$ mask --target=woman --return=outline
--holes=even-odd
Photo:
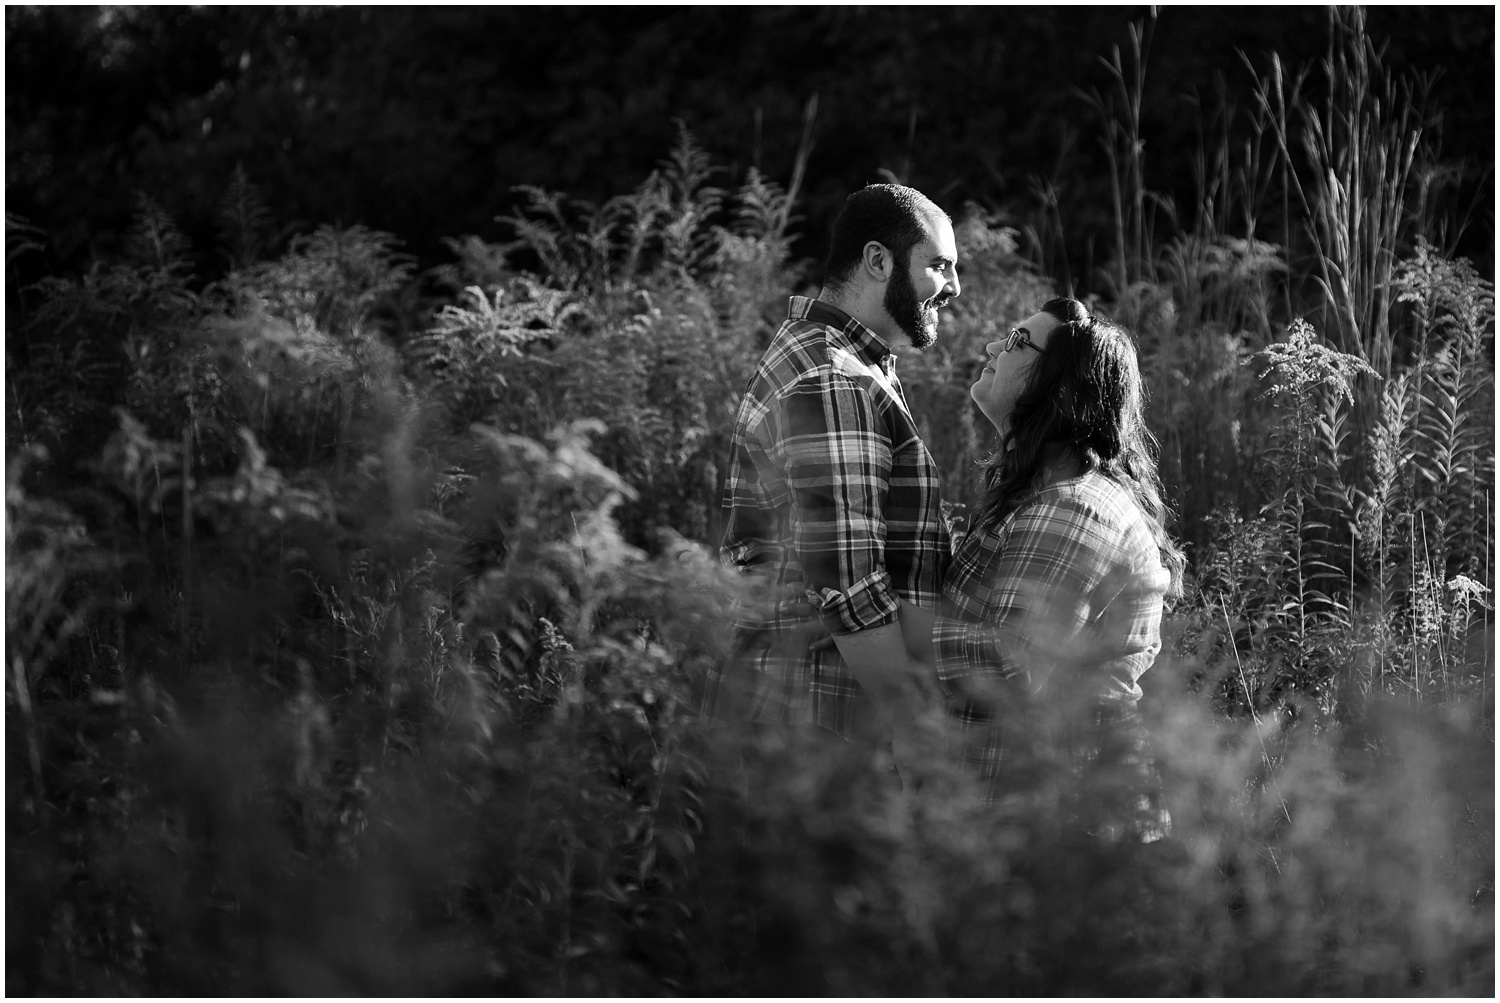
[[[1163,822],[1153,803],[1154,777],[1134,705],[1142,694],[1137,681],[1158,654],[1163,601],[1179,592],[1183,557],[1166,535],[1160,484],[1143,413],[1143,390],[1134,345],[1122,328],[1093,316],[1079,300],[1053,299],[986,350],[987,364],[970,390],[974,402],[999,433],[999,445],[986,469],[986,495],[972,527],[957,544],[937,616],[906,606],[901,613],[914,635],[913,655],[934,665],[949,710],[964,723],[964,758],[985,780],[988,801],[1002,801],[1001,754],[1013,779],[1027,767],[1043,770],[1061,760],[1072,775],[1104,776],[1123,798],[1091,825],[1153,839]]]

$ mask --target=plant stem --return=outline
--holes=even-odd
[[[41,761],[40,749],[33,706],[30,696],[28,679],[23,662],[18,653],[13,660],[13,679],[16,695],[16,701],[24,724],[28,765],[30,769],[35,795],[39,809],[45,802],[45,789]]]

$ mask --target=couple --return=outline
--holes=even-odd
[[[919,436],[893,365],[892,347],[936,343],[939,309],[961,293],[952,220],[919,191],[898,185],[872,185],[850,196],[835,224],[820,297],[792,297],[788,316],[751,380],[739,411],[727,479],[723,558],[751,576],[761,594],[736,624],[739,662],[750,666],[748,686],[719,675],[706,692],[714,714],[767,723],[815,724],[850,739],[892,736],[898,768],[915,744],[921,710],[934,690],[989,801],[1002,800],[1001,759],[1010,723],[1049,701],[1076,704],[1083,734],[1096,736],[1073,747],[1084,758],[1097,757],[1102,733],[1134,735],[1138,680],[1159,651],[1163,600],[1179,588],[1183,559],[1164,531],[1160,485],[1143,416],[1143,390],[1133,344],[1125,332],[1070,299],[1053,299],[986,348],[986,364],[969,394],[999,434],[981,509],[954,546],[943,521],[934,460]]]

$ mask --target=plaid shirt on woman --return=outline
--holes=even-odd
[[[825,302],[793,296],[788,315],[750,381],[738,413],[724,498],[727,519],[721,558],[758,578],[756,595],[741,607],[735,626],[740,665],[749,665],[748,678],[727,678],[724,665],[710,681],[705,701],[709,711],[756,721],[814,723],[847,737],[855,731],[867,702],[834,646],[811,652],[808,644],[828,632],[848,633],[896,622],[900,600],[935,608],[948,552],[948,537],[940,515],[938,472],[908,409],[888,348],[867,327]]]
[[[1126,490],[1102,474],[1091,472],[1048,484],[1019,505],[998,526],[969,533],[957,547],[932,632],[938,679],[953,714],[964,723],[964,758],[985,780],[990,801],[999,799],[995,789],[1006,717],[1032,701],[1066,702],[1114,720],[1129,719],[1141,694],[1137,681],[1158,655],[1164,596],[1171,581],[1145,519]]]

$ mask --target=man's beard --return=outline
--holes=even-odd
[[[885,293],[883,305],[902,331],[906,333],[915,348],[924,350],[936,343],[937,309],[946,303],[949,297],[944,292],[924,302],[919,302],[910,275],[908,258],[895,271]]]

